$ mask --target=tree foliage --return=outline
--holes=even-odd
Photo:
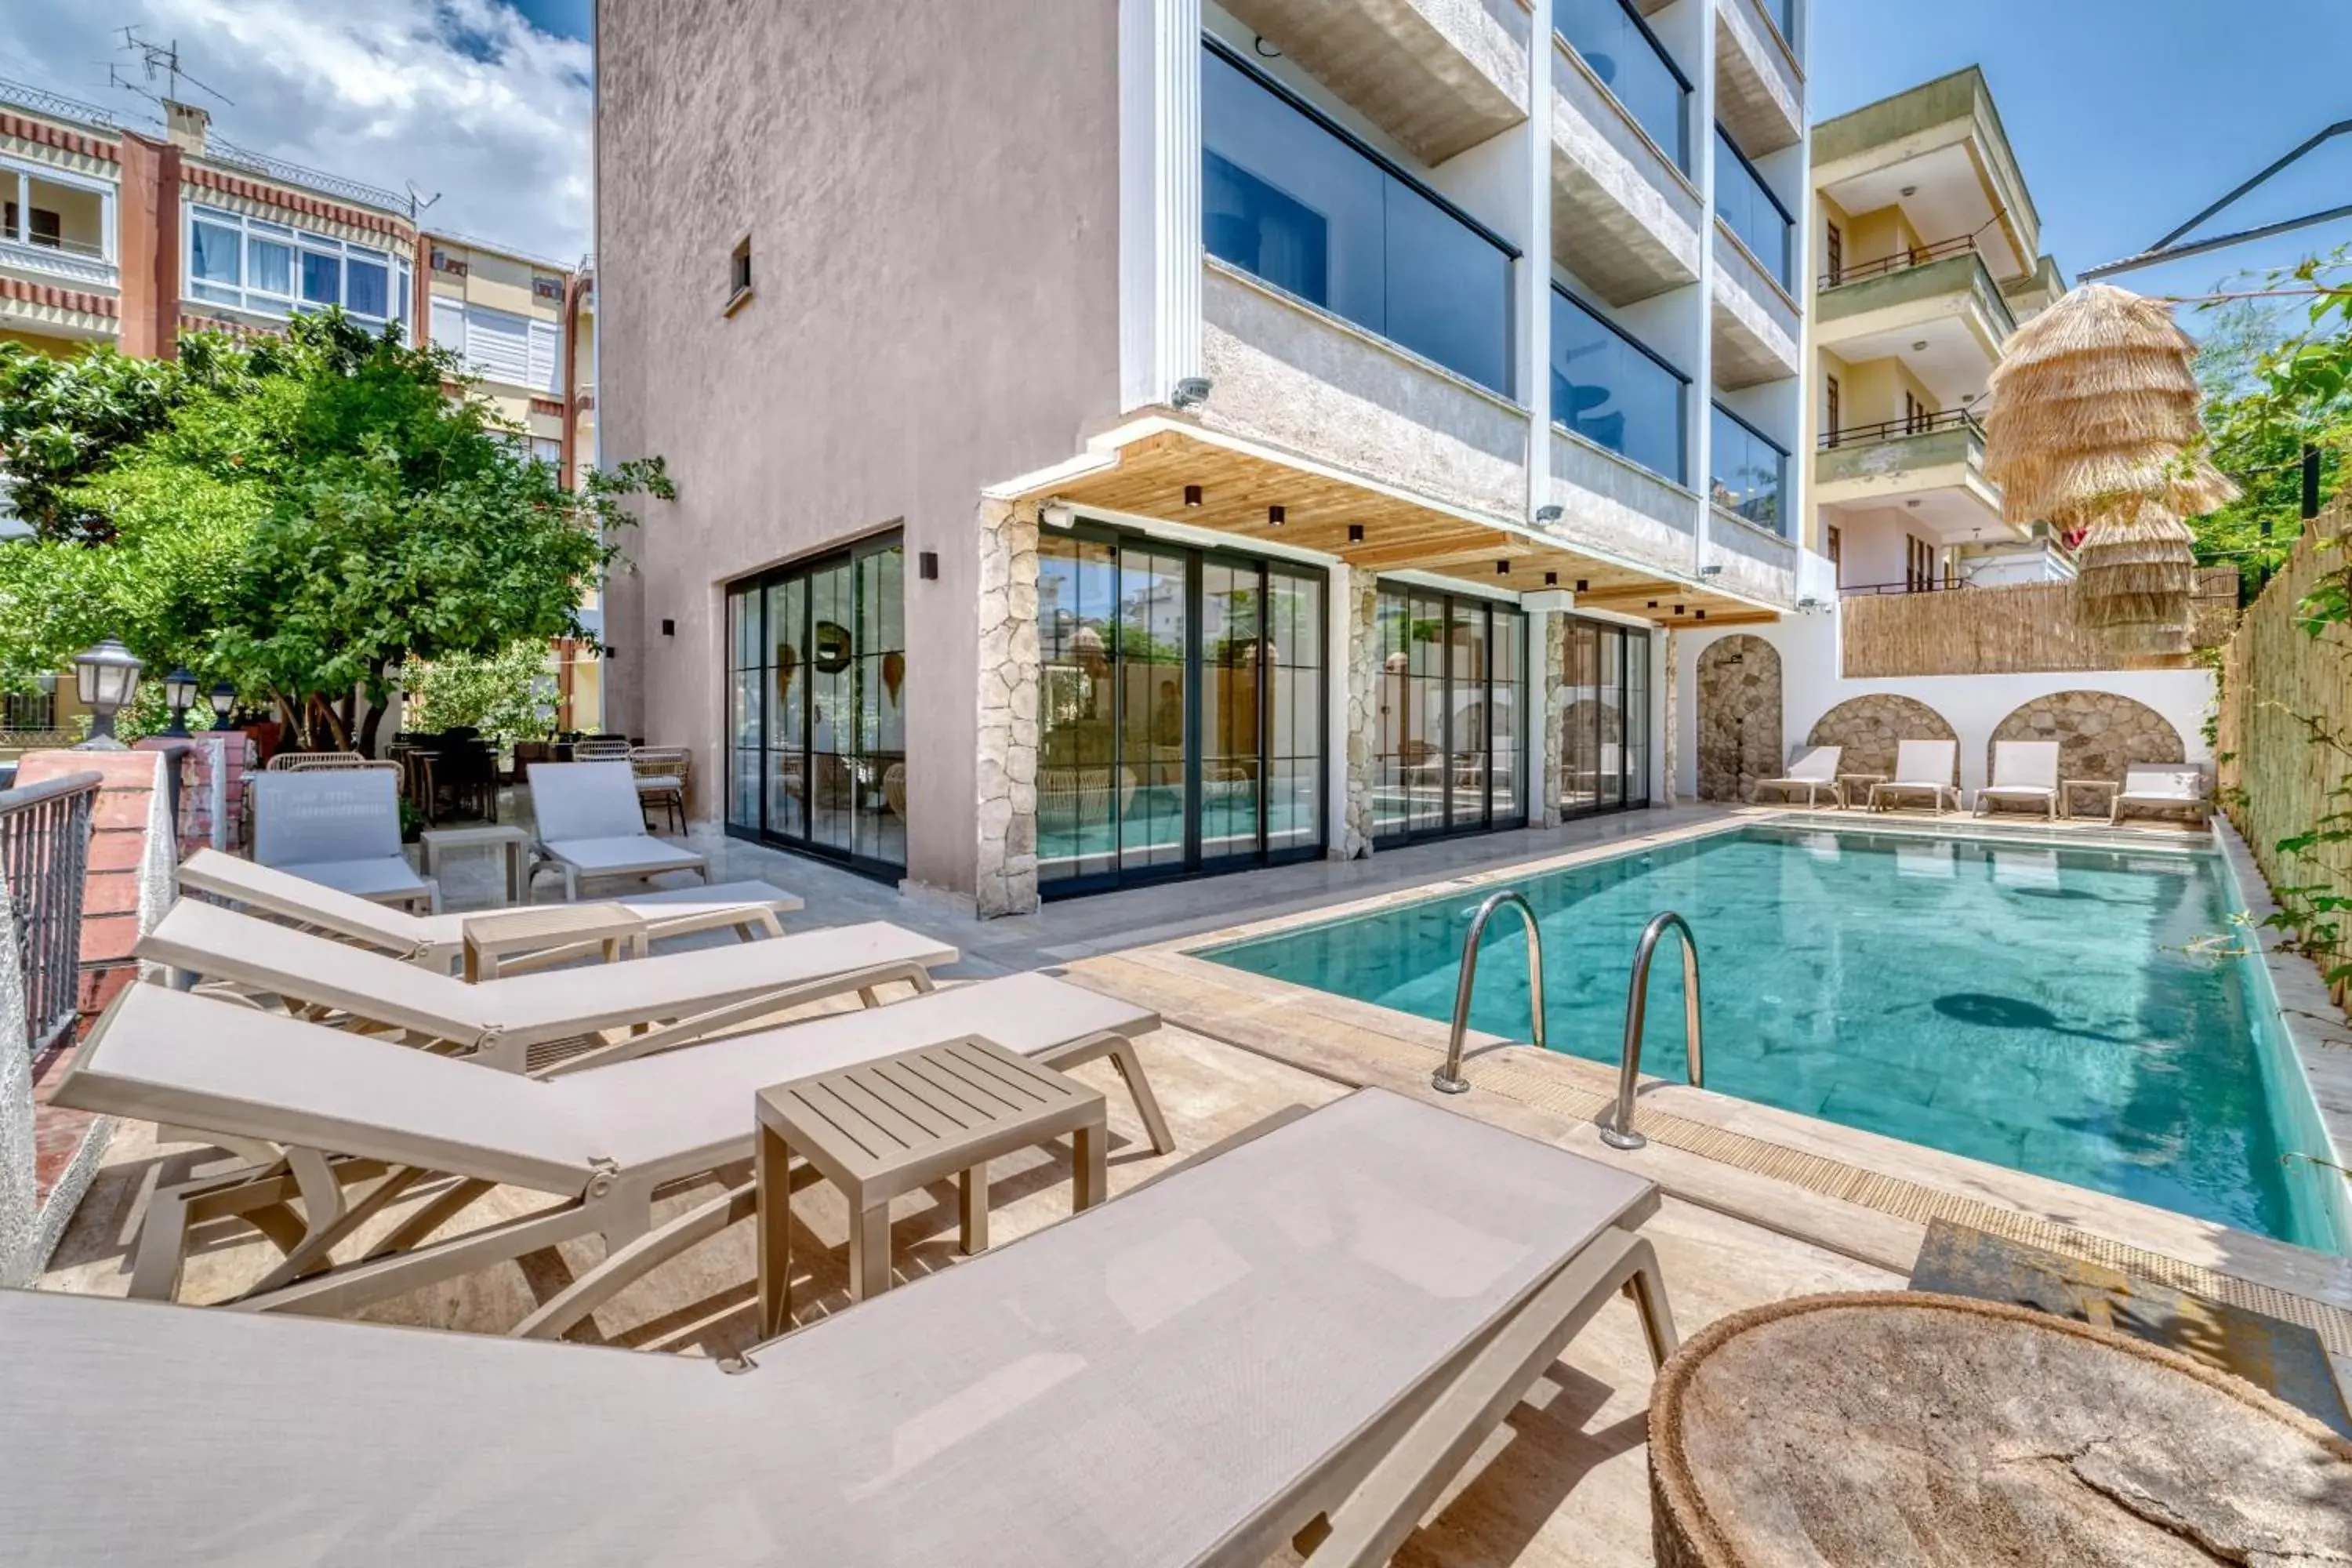
[[[546,681],[547,645],[524,640],[486,658],[450,655],[429,664],[411,663],[400,672],[408,727],[431,733],[468,725],[499,745],[545,736],[552,727],[552,701],[541,694]]]
[[[0,357],[0,455],[18,479],[16,503],[39,537],[0,552],[0,684],[20,684],[108,634],[119,637],[155,669],[184,663],[207,681],[226,678],[249,700],[267,700],[310,739],[365,744],[404,662],[492,658],[518,643],[588,636],[577,615],[580,591],[616,561],[609,532],[627,521],[623,496],[674,494],[658,458],[625,464],[572,493],[551,467],[527,458],[518,432],[481,400],[447,397],[443,385],[465,379],[450,353],[402,342],[396,327],[374,336],[331,314],[295,319],[281,338],[184,337],[179,362],[151,365],[100,353],[60,368],[19,353]]]

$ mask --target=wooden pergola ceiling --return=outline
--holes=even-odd
[[[1566,589],[1580,605],[1648,619],[1660,626],[1728,625],[1774,621],[1779,616],[1750,602],[1656,576],[1524,534],[1468,520],[1353,483],[1170,431],[1159,431],[1123,447],[1118,467],[1055,483],[1051,496],[1074,507],[1151,518],[1234,536],[1237,543],[1274,543],[1335,555],[1353,567],[1373,571],[1418,570],[1516,593]],[[1200,504],[1185,504],[1190,486],[1199,486]],[[1269,519],[1274,507],[1282,508],[1282,523]]]

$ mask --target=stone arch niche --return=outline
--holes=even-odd
[[[2114,692],[2076,689],[2039,696],[2014,710],[1993,729],[1986,755],[1987,777],[1990,777],[1992,744],[2003,741],[2056,741],[2060,746],[2060,773],[2063,779],[2121,780],[2127,763],[2183,763],[2187,755],[2182,735],[2162,714],[2137,700]]]
[[[1838,745],[1843,750],[1837,770],[1842,773],[1874,773],[1891,776],[1901,740],[1958,740],[1955,729],[1939,712],[1918,700],[1894,693],[1874,693],[1847,700],[1830,709],[1813,726],[1806,742],[1812,746]]]
[[[1761,637],[1742,634],[1717,640],[1701,652],[1697,663],[1697,792],[1700,799],[1741,802],[1750,799],[1757,781],[1780,776],[1782,771],[1782,669],[1778,649]]]

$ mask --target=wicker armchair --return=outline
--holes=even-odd
[[[627,752],[641,805],[649,808],[659,805],[680,835],[686,833],[690,800],[691,752],[685,748],[637,747]]]

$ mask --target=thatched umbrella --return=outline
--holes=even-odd
[[[2003,490],[2004,516],[2018,524],[2044,520],[2081,541],[2077,598],[2085,620],[2104,628],[2120,652],[2170,653],[2185,649],[2193,581],[2193,536],[2180,520],[2226,504],[2238,491],[2200,453],[2200,392],[2191,366],[2196,346],[2176,324],[2168,307],[2105,284],[2078,288],[2011,335],[1990,378],[1991,398],[1986,413],[1986,472]]]

